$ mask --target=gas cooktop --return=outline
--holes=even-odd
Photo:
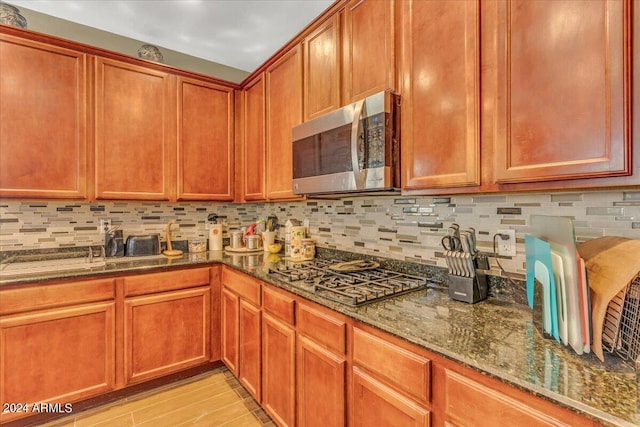
[[[317,295],[327,299],[347,305],[356,306],[426,288],[427,284],[426,278],[406,274],[380,268],[371,263],[361,271],[336,271],[331,268],[341,262],[334,260],[315,260],[301,263],[281,262],[274,267],[269,269],[269,274],[281,280],[292,283],[297,282],[310,289]]]

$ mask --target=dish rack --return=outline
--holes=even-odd
[[[603,349],[611,353],[615,353],[624,360],[629,360],[633,362],[639,360],[640,354],[640,271],[637,276],[622,290],[613,298],[607,308],[603,329],[602,342]]]

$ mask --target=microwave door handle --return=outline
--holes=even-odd
[[[364,104],[364,99],[355,103],[355,107],[352,124],[351,133],[351,146],[352,166],[356,185],[356,189],[360,189],[364,188],[364,177],[360,169],[358,155],[358,136],[365,103]]]

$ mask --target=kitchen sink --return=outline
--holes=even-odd
[[[9,262],[0,264],[0,276],[21,276],[42,273],[46,273],[62,271],[81,270],[90,269],[100,267],[104,267],[106,263],[103,258],[96,258],[90,261],[87,257],[76,257],[72,258],[68,258],[44,260],[37,261]]]

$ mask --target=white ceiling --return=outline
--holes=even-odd
[[[8,3],[42,13],[166,48],[249,72],[253,71],[327,8],[332,4],[334,0],[75,0],[9,0]]]

